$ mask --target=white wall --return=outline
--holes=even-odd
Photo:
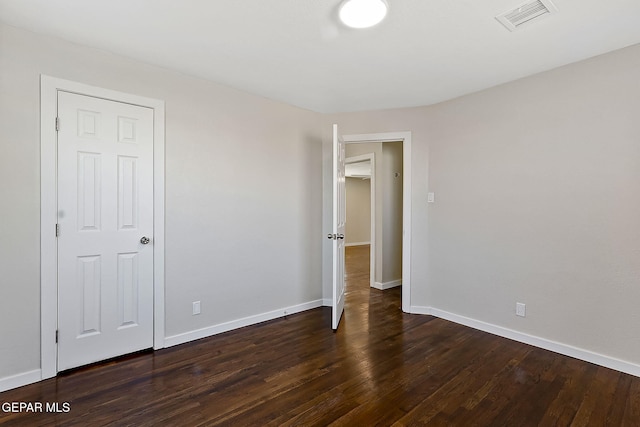
[[[345,244],[349,245],[370,243],[371,225],[371,183],[370,179],[346,177],[346,214],[345,237]]]
[[[384,142],[382,146],[382,158],[380,164],[380,184],[382,188],[382,276],[381,283],[388,283],[402,279],[402,261],[403,197],[403,169],[402,165],[403,155],[403,142]]]
[[[321,296],[321,152],[320,115],[188,76],[68,42],[0,25],[0,199],[2,215],[0,226],[0,380],[40,368],[39,214],[39,78],[43,74],[166,101],[166,335],[179,336],[203,328],[304,303],[319,303]],[[191,316],[191,303],[200,299],[203,314]]]
[[[640,297],[640,196],[640,44],[430,107],[331,115],[326,117],[326,123],[339,123],[341,134],[412,131],[412,309],[424,312],[431,308],[505,331],[538,338],[545,343],[560,343],[563,350],[576,349],[591,354],[628,362],[640,373],[640,342],[637,331],[640,315],[636,307]],[[527,318],[515,317],[515,301],[527,303]],[[436,203],[427,205],[427,191],[435,191]],[[323,136],[328,145],[331,137],[325,129]]]

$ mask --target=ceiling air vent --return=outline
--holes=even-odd
[[[549,15],[558,11],[553,3],[549,0],[534,0],[522,4],[514,9],[496,16],[496,19],[511,31],[515,31],[525,25]]]

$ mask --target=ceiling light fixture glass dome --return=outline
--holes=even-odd
[[[340,20],[346,25],[352,28],[366,28],[371,27],[381,22],[387,14],[388,6],[386,0],[345,0],[340,7],[339,14]]]

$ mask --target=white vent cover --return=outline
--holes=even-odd
[[[514,31],[525,25],[549,15],[557,11],[557,9],[551,0],[533,0],[520,5],[514,9],[496,16],[496,19],[511,31]]]

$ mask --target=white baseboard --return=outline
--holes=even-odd
[[[332,303],[332,299],[328,298],[330,299],[323,299],[322,301],[322,305],[325,306],[332,307],[333,301]]]
[[[410,306],[410,310],[405,313],[411,314],[415,314],[432,315],[438,317],[432,312],[435,310],[430,307],[420,306]],[[448,320],[450,319],[446,319],[444,320]],[[456,322],[454,323],[458,323],[460,322]]]
[[[393,281],[381,283],[379,282],[375,282],[372,287],[373,287],[380,290],[384,290],[400,286],[402,285],[402,281],[403,280],[399,279]]]
[[[347,247],[356,246],[370,245],[370,242],[354,242],[352,243],[345,243],[346,248]]]
[[[11,376],[10,377],[0,378],[0,392],[6,391],[12,389],[37,382],[42,379],[41,370],[39,369],[34,370]]]
[[[466,317],[431,307],[411,306],[411,313],[432,315],[446,320],[499,336],[534,346],[591,363],[639,377],[640,377],[640,365],[618,359],[569,345],[520,332],[507,328]]]
[[[317,300],[268,312],[239,319],[184,333],[171,336],[165,338],[165,347],[169,347],[185,343],[225,332],[247,326],[282,317],[322,306],[325,300]]]

